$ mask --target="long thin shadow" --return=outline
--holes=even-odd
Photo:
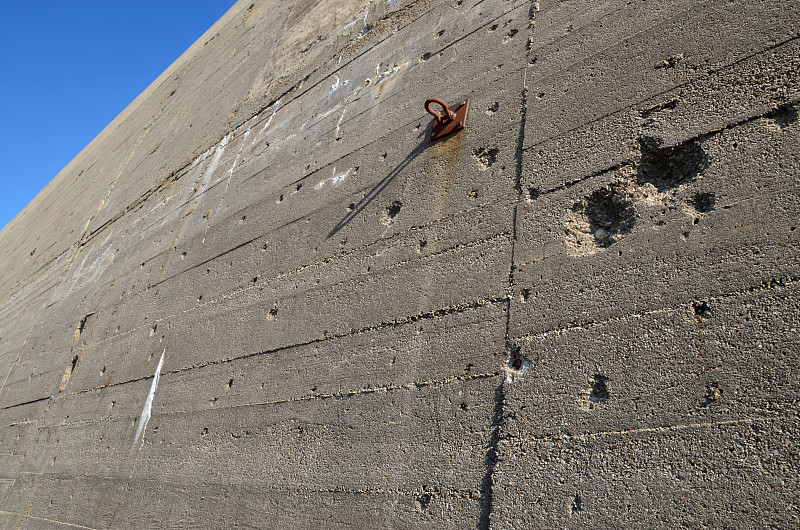
[[[328,234],[326,239],[333,237],[370,204],[392,181],[396,177],[417,157],[421,154],[430,143],[426,135],[423,135],[423,140],[394,168],[365,195],[358,203],[354,205],[352,210],[347,213]]]

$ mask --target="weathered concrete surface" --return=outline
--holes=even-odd
[[[92,142],[0,235],[0,524],[4,527],[221,527],[331,528],[796,527],[800,522],[798,428],[800,217],[800,5],[787,1],[627,2],[472,0],[275,2],[241,1]],[[428,96],[473,101],[467,130],[434,145],[428,141],[431,121],[422,104]]]

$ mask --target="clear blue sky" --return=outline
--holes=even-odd
[[[236,0],[164,0],[156,1],[44,0],[37,2],[3,2],[0,18],[0,183],[0,230],[14,218],[88,143],[234,4]]]

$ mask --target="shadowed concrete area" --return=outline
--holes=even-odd
[[[800,318],[800,3],[786,0],[726,1],[298,0],[288,2],[240,1],[66,167],[0,236],[0,528],[249,527],[280,528],[490,528],[723,527],[786,528],[798,526]],[[429,97],[472,102],[467,129],[433,144],[423,103]]]

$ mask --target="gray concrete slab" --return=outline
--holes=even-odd
[[[0,472],[1,528],[249,527],[322,528],[739,527],[786,527],[796,524],[798,288],[798,70],[798,6],[790,2],[587,2],[487,0],[239,2],[118,117],[0,234]],[[431,96],[472,102],[467,129],[442,142],[428,142],[432,122],[422,103]]]

